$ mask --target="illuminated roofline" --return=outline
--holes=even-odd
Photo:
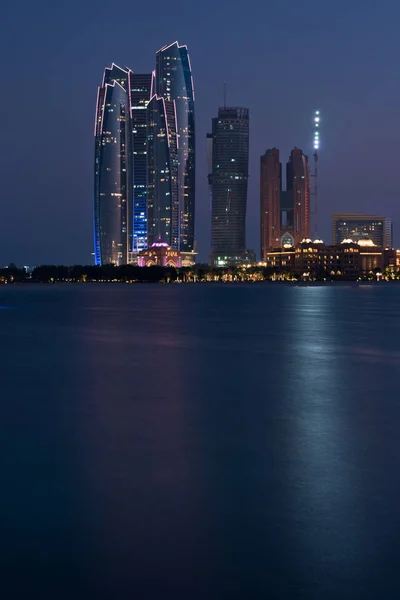
[[[154,69],[151,73],[151,81],[150,96],[150,100],[152,99],[155,94],[154,91],[154,86],[155,82],[156,72]]]
[[[99,133],[101,135],[103,130],[104,110],[106,96],[107,92],[107,88],[114,88],[116,83],[129,97],[128,91],[115,80],[114,79],[112,84],[108,83],[103,86],[104,90],[103,104],[101,108],[101,119]],[[128,97],[128,110],[130,110],[130,102]],[[97,119],[98,113],[96,110],[96,121],[97,123]],[[95,134],[96,136],[96,132],[95,130]]]
[[[105,84],[104,88],[110,87],[114,88],[116,84],[117,85],[126,93],[127,93],[127,91],[120,83],[115,80],[113,80],[113,83],[111,83]]]
[[[156,53],[157,54],[175,45],[180,49],[181,48],[186,48],[187,50],[187,45],[179,45],[179,43],[176,39],[176,41],[166,45],[158,50]]]
[[[128,71],[113,62],[111,65],[111,67],[105,67],[103,75],[102,86],[103,88],[105,84],[104,82],[105,80],[106,71],[112,71],[114,67],[116,67],[128,75]]]

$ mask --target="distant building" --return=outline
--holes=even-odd
[[[345,239],[351,239],[356,242],[363,239],[371,239],[377,247],[392,248],[392,223],[391,219],[382,216],[353,213],[334,213],[332,220],[332,244],[339,244]]]
[[[219,267],[223,267],[247,265],[252,265],[256,264],[256,253],[252,250],[248,250],[235,254],[229,254],[229,255],[213,253],[210,257],[210,264]]]
[[[161,266],[165,267],[168,266],[176,268],[181,267],[181,254],[179,250],[174,249],[165,242],[155,242],[147,249],[139,252],[137,262],[138,260],[138,266],[142,267],[147,266]]]
[[[249,109],[240,107],[221,107],[218,111],[218,116],[212,119],[212,133],[207,136],[208,153],[211,164],[211,171],[209,175],[209,182],[211,189],[212,208],[211,213],[211,257],[227,256],[226,260],[231,262],[246,252],[246,219],[249,153]],[[214,257],[210,261],[215,263]]]
[[[260,221],[261,229],[260,233],[261,247],[261,261],[265,258],[268,250],[281,246],[280,234],[281,222],[281,189],[282,185],[281,178],[281,166],[278,148],[267,149],[261,158],[260,165]]]

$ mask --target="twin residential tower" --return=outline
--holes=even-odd
[[[156,54],[156,71],[141,75],[114,65],[105,69],[102,84],[98,90],[95,129],[94,249],[96,265],[112,264],[119,265],[130,263],[132,256],[158,241],[166,243],[174,249],[183,252],[192,252],[194,248],[195,178],[195,129],[193,80],[187,47],[176,42],[160,49]]]
[[[261,260],[265,260],[269,250],[280,247],[294,246],[310,236],[310,187],[311,177],[307,157],[300,148],[292,148],[289,160],[286,164],[286,191],[282,188],[282,168],[279,151],[276,147],[267,150],[261,158],[260,165],[260,188]]]

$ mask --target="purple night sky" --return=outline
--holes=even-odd
[[[250,108],[250,180],[248,200],[247,246],[259,252],[259,156],[269,147],[278,146],[284,163],[293,145],[312,155],[312,114],[315,109],[321,110],[320,193],[320,235],[328,243],[331,237],[330,216],[334,210],[374,212],[394,218],[395,245],[400,245],[400,211],[398,173],[398,145],[400,134],[400,81],[398,75],[400,3],[396,0],[380,0],[320,2],[313,0],[274,2],[227,0],[218,2],[207,0],[193,4],[185,0],[143,2],[92,0],[61,3],[47,0],[8,2],[1,15],[0,40],[3,69],[1,108],[2,121],[0,155],[0,264],[92,263],[93,157],[94,150],[93,127],[97,86],[101,81],[103,68],[113,62],[143,73],[155,68],[155,51],[176,39],[189,46],[196,97],[197,171],[196,234],[201,260],[208,259],[210,223],[205,138],[223,96],[223,81],[228,81],[228,104]]]

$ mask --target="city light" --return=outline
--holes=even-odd
[[[313,147],[315,151],[320,149],[319,148],[319,142],[320,140],[319,135],[319,131],[320,115],[320,111],[316,110],[314,114],[314,134]]]

